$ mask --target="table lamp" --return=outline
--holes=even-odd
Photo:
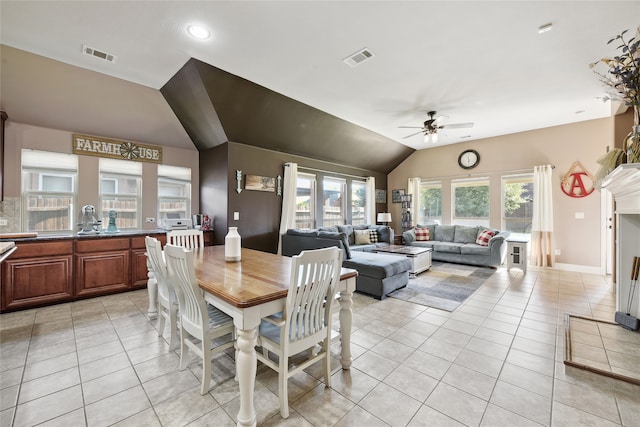
[[[378,213],[377,216],[377,222],[382,223],[386,226],[388,225],[388,223],[392,221],[391,214],[389,213]]]

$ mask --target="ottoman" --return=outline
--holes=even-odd
[[[409,279],[409,272],[411,268],[411,262],[408,258],[369,252],[352,251],[350,259],[343,260],[343,267],[356,269],[358,273],[356,280],[356,291],[370,295],[377,299],[383,300],[387,294],[398,289],[406,286]]]

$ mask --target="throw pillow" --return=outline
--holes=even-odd
[[[374,229],[370,229],[369,231],[370,235],[370,243],[377,243],[379,242],[378,235],[378,231]]]
[[[491,238],[495,236],[496,233],[493,231],[488,229],[484,229],[478,236],[476,240],[476,244],[483,246],[488,246],[488,243]]]
[[[370,235],[370,234],[369,230],[354,230],[355,236],[355,245],[371,244]]]
[[[416,241],[429,241],[430,239],[430,232],[429,228],[420,228],[416,227],[415,229]]]

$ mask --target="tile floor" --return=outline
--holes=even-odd
[[[331,389],[326,389],[317,378],[322,378],[319,365],[290,379],[290,419],[282,420],[279,415],[276,376],[271,370],[259,366],[255,390],[258,425],[326,426],[640,426],[640,387],[563,365],[565,312],[612,320],[615,307],[612,285],[602,276],[550,270],[508,271],[500,269],[453,314],[389,298],[379,302],[363,295],[354,296],[353,367],[343,372],[335,358]],[[146,290],[0,315],[0,426],[91,426],[234,426],[238,407],[238,389],[233,377],[233,354],[223,354],[215,359],[211,393],[199,395],[200,368],[195,363],[185,371],[177,371],[178,357],[157,334],[154,323],[146,320],[147,302]]]

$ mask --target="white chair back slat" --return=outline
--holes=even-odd
[[[200,248],[204,246],[204,236],[202,230],[194,230],[176,230],[170,231],[167,235],[167,243],[172,245],[179,246],[183,247],[187,249],[195,249]]]

